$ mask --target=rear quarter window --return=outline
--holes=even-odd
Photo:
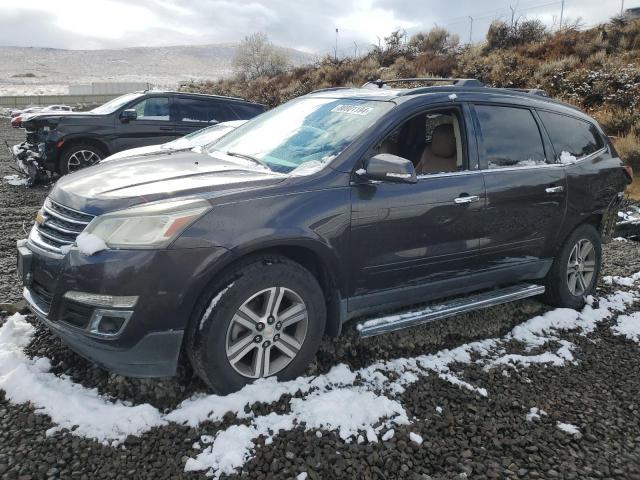
[[[586,121],[565,115],[542,111],[538,111],[539,115],[546,129],[559,161],[563,158],[568,158],[573,157],[576,159],[589,155],[601,149],[605,146],[604,141],[596,126]]]
[[[231,107],[236,113],[239,119],[246,120],[250,119],[264,112],[264,107],[259,105],[239,104],[232,104]]]
[[[202,123],[223,122],[237,119],[236,115],[228,106],[221,102],[204,99],[190,98],[178,98],[179,120],[185,122],[198,122]]]

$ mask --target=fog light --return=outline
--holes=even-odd
[[[97,309],[93,313],[89,325],[89,330],[92,334],[105,337],[116,336],[120,333],[133,313],[132,311],[98,309]]]
[[[67,299],[88,305],[101,307],[116,308],[133,308],[137,302],[139,296],[115,296],[72,291],[68,291],[63,295]]]

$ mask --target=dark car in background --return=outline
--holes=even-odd
[[[296,378],[313,358],[323,335],[336,336],[346,321],[369,314],[356,328],[362,336],[375,335],[476,309],[538,295],[551,305],[580,309],[596,287],[601,263],[601,243],[611,238],[623,192],[631,178],[610,141],[592,118],[575,108],[535,93],[485,87],[474,80],[459,80],[452,85],[394,89],[382,82],[358,89],[326,89],[295,99],[241,126],[201,152],[187,151],[96,165],[60,179],[50,193],[28,238],[18,242],[18,263],[24,285],[24,298],[38,318],[77,352],[111,370],[133,376],[159,376],[175,374],[181,352],[187,355],[195,370],[212,389],[227,394],[260,377]],[[375,315],[426,303],[399,315]]]
[[[137,147],[165,143],[209,125],[234,120],[244,120],[252,118],[264,111],[264,106],[239,98],[165,91],[145,91],[123,95],[87,112],[42,113],[30,116],[21,123],[26,130],[26,141],[12,148],[19,166],[25,172],[26,162],[37,162],[38,168],[63,175],[89,166],[114,153]]]

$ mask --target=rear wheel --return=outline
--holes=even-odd
[[[601,239],[596,229],[590,225],[582,225],[572,232],[565,241],[546,279],[545,285],[546,291],[543,298],[548,303],[554,306],[573,308],[580,308],[584,305],[586,297],[595,291],[600,272],[601,262]]]
[[[300,265],[281,256],[266,256],[252,259],[236,266],[212,289],[205,302],[201,302],[187,334],[186,348],[195,371],[213,390],[225,394],[235,391],[258,378],[275,376],[283,380],[293,379],[303,373],[306,366],[313,359],[323,335],[326,319],[325,303],[321,288],[313,275]]]
[[[95,164],[105,157],[104,151],[92,145],[74,145],[64,150],[60,158],[59,165],[59,170],[61,175],[65,175]]]

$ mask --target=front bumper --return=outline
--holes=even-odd
[[[73,249],[64,255],[49,252],[22,240],[18,245],[20,263],[19,268],[24,284],[23,295],[30,309],[40,321],[73,350],[82,356],[113,372],[128,376],[143,377],[171,376],[176,373],[183,335],[197,299],[208,281],[207,270],[226,250],[217,248],[202,248],[148,251],[136,250],[107,250],[88,257]],[[96,307],[76,304],[63,296],[67,291],[79,291],[107,295],[136,295],[138,299],[131,316],[116,336],[105,338],[91,333],[83,322],[90,319]],[[24,261],[25,248],[28,252],[28,261]]]
[[[150,333],[146,335],[135,345],[129,349],[118,348],[92,339],[83,332],[63,325],[63,323],[50,321],[46,314],[38,304],[38,300],[30,289],[25,287],[23,293],[24,298],[29,308],[43,324],[73,350],[86,359],[114,373],[132,377],[158,377],[175,375],[182,342],[183,330]]]

